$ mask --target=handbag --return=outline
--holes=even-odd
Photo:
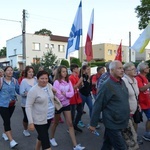
[[[57,111],[59,110],[63,107],[59,99],[55,96],[54,97],[54,104]]]
[[[16,100],[11,100],[9,103],[9,107],[11,107],[15,106]]]
[[[127,146],[127,150],[139,150],[139,146],[137,140],[137,134],[134,128],[132,120],[133,119],[129,119],[128,125],[127,128],[126,128],[122,130],[122,134]]]
[[[143,122],[143,118],[142,113],[139,109],[139,107],[137,107],[137,109],[134,114],[133,117],[134,122],[137,123]]]
[[[133,119],[135,123],[138,123],[143,122],[143,118],[142,113],[139,108],[138,103],[138,98],[136,94],[135,90],[132,84],[130,82],[130,84],[132,87],[137,101],[137,108],[134,114],[133,115]]]

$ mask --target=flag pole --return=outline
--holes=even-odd
[[[81,47],[80,56],[80,60],[82,64],[83,61],[83,36],[81,36]]]
[[[81,56],[80,54],[80,60],[82,64],[83,60],[83,30],[82,30],[81,41],[81,54],[80,52]],[[83,29],[83,12],[82,14],[82,29]],[[82,3],[82,0],[81,1]],[[83,6],[82,5],[82,7],[83,7]]]
[[[129,62],[131,62],[131,32],[129,32]]]

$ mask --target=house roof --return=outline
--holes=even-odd
[[[50,35],[51,41],[57,41],[64,42],[68,42],[68,37],[61,36],[55,35]]]

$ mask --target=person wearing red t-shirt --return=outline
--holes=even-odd
[[[24,79],[25,71],[26,70],[22,70],[21,74],[18,80],[19,85],[20,85],[22,80]]]
[[[74,129],[77,131],[81,132],[83,131],[79,128],[78,127],[77,125],[80,120],[81,120],[82,112],[83,112],[82,99],[80,97],[79,93],[79,89],[78,89],[81,85],[82,81],[82,77],[80,78],[78,77],[79,73],[79,68],[77,64],[71,64],[70,69],[72,72],[72,73],[69,77],[69,79],[71,82],[73,86],[74,90],[74,95],[70,100],[71,111],[72,119],[74,125]],[[77,111],[77,113],[75,116],[75,112]]]
[[[94,97],[95,98],[96,98],[97,92],[97,86],[96,88],[97,82],[100,77],[105,71],[104,67],[102,66],[98,66],[97,69],[97,73],[91,76],[92,86],[92,93]]]
[[[150,141],[150,83],[147,78],[146,76],[149,72],[149,67],[147,63],[143,62],[139,63],[139,64],[137,68],[140,73],[136,76],[136,77],[138,84],[139,90],[140,92],[138,97],[139,103],[140,106],[142,110],[145,114],[147,118],[146,127],[146,131],[144,135],[143,134],[143,139],[148,140],[146,141]]]

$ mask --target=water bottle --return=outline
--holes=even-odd
[[[93,134],[97,136],[101,135],[95,130],[96,131],[92,131]],[[89,130],[89,126],[90,126],[88,123],[87,127]]]

